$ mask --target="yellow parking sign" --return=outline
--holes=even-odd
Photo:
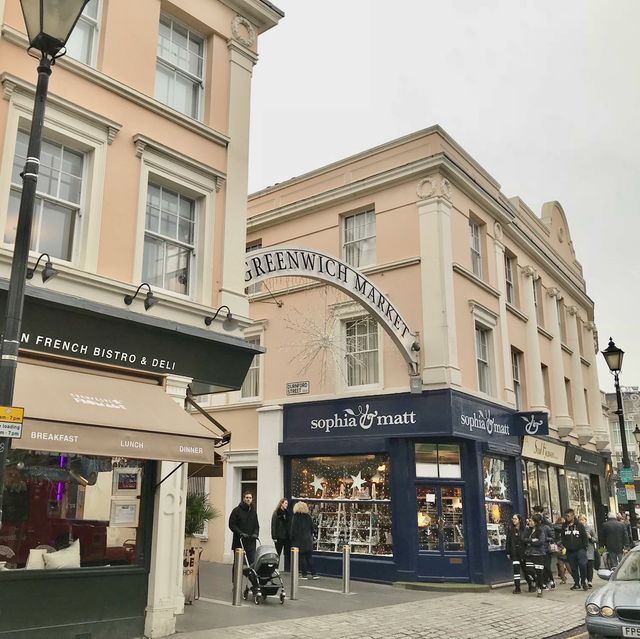
[[[20,438],[22,434],[22,428],[24,413],[24,407],[16,407],[0,406],[0,437],[11,438]]]

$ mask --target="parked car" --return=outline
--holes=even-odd
[[[585,602],[586,610],[586,624],[590,639],[605,639],[623,637],[635,637],[640,638],[640,546],[637,546],[624,556],[617,568],[613,571],[601,569],[597,573],[600,578],[609,581],[605,586],[592,592]]]

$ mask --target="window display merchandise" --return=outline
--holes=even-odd
[[[304,500],[309,506],[315,528],[314,547],[316,551],[340,552],[344,545],[350,545],[353,554],[392,555],[391,514],[389,493],[390,485],[389,456],[381,454],[298,458],[292,460],[292,500]]]

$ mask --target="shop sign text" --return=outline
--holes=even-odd
[[[343,409],[343,414],[334,413],[334,415],[328,418],[311,420],[311,430],[318,430],[329,434],[333,429],[352,428],[358,428],[366,430],[379,426],[404,425],[416,424],[416,413],[413,411],[406,411],[402,413],[390,413],[384,414],[377,411],[371,411],[368,403],[364,405],[358,405],[356,409],[347,408]]]
[[[467,427],[470,432],[477,430],[485,431],[487,435],[510,435],[510,425],[506,423],[497,421],[491,414],[490,409],[474,411],[473,415],[469,415],[462,413],[460,416],[460,422],[463,427]]]
[[[116,349],[104,344],[75,341],[71,339],[62,339],[41,334],[33,334],[29,332],[23,332],[21,338],[21,346],[28,348],[33,346],[38,350],[43,350],[48,352],[63,353],[79,356],[90,356],[91,359],[110,363],[123,364],[142,369],[147,368],[169,372],[175,371],[176,365],[175,361],[159,357],[155,357],[148,353],[134,353]]]

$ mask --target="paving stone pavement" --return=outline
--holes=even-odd
[[[542,599],[529,594],[515,596],[505,589],[482,593],[458,593],[437,598],[342,613],[283,620],[277,622],[251,624],[182,633],[177,636],[181,639],[419,639],[542,639],[580,626],[584,621],[584,593],[570,591],[564,587],[553,592],[546,592]]]

